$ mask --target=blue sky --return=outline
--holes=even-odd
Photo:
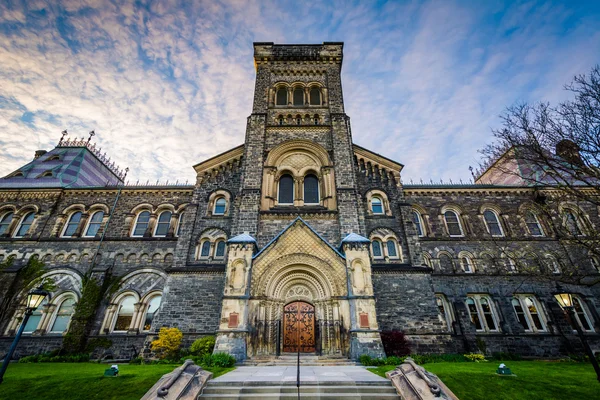
[[[193,165],[243,142],[254,89],[252,42],[299,43],[320,43],[324,41],[344,41],[343,86],[347,113],[351,118],[354,142],[405,164],[402,181],[469,179],[468,165],[478,165],[478,150],[492,140],[491,129],[499,127],[499,116],[506,107],[517,102],[560,101],[569,97],[562,87],[577,74],[587,73],[600,59],[600,1],[528,1],[524,2],[406,1],[226,1],[25,1],[3,0],[0,5],[0,173],[4,176],[32,159],[35,149],[53,149],[63,129],[80,138],[94,128],[98,144],[122,167],[130,167],[130,180],[194,181]]]

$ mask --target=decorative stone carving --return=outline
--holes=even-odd
[[[405,362],[392,371],[387,372],[386,375],[391,381],[400,397],[405,400],[432,400],[436,399],[449,400],[459,400],[456,396],[437,376],[427,371],[422,367],[418,365],[408,356]]]

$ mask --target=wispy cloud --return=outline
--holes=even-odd
[[[305,8],[292,1],[203,1],[126,2],[91,1],[11,1],[0,4],[0,116],[1,174],[7,174],[30,160],[36,148],[52,148],[64,127],[78,137],[95,128],[100,146],[122,166],[130,166],[130,179],[194,181],[191,165],[243,142],[253,94],[252,42],[315,43],[332,40],[345,42],[343,80],[347,114],[351,116],[355,142],[406,164],[404,178],[468,179],[468,165],[477,163],[477,150],[491,139],[490,128],[498,125],[498,113],[516,101],[561,100],[567,95],[561,88],[575,74],[587,72],[598,60],[600,45],[600,12],[597,6],[539,2],[500,4],[433,2],[321,2]]]

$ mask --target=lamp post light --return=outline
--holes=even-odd
[[[597,380],[600,381],[600,367],[597,361],[593,352],[590,347],[576,318],[575,313],[575,309],[572,296],[570,293],[559,293],[554,296],[565,313],[570,324],[575,327],[579,337],[588,356],[593,366],[597,376]]]
[[[40,287],[29,292],[27,296],[26,307],[23,320],[12,343],[10,348],[4,359],[0,372],[0,384],[3,380],[3,377],[11,359],[29,318],[44,300],[45,298],[51,295],[40,286]]]

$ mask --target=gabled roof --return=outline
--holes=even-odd
[[[204,172],[208,172],[212,170],[217,169],[224,164],[226,164],[234,160],[239,159],[243,156],[244,150],[245,145],[243,144],[238,146],[208,159],[197,164],[193,166],[197,174],[200,174]]]
[[[265,252],[268,248],[272,246],[293,226],[298,223],[300,223],[307,227],[309,230],[339,256],[343,259],[346,257],[341,253],[334,247],[324,238],[320,235],[307,223],[299,216],[295,219],[266,245],[257,253],[252,258],[256,258]]]

